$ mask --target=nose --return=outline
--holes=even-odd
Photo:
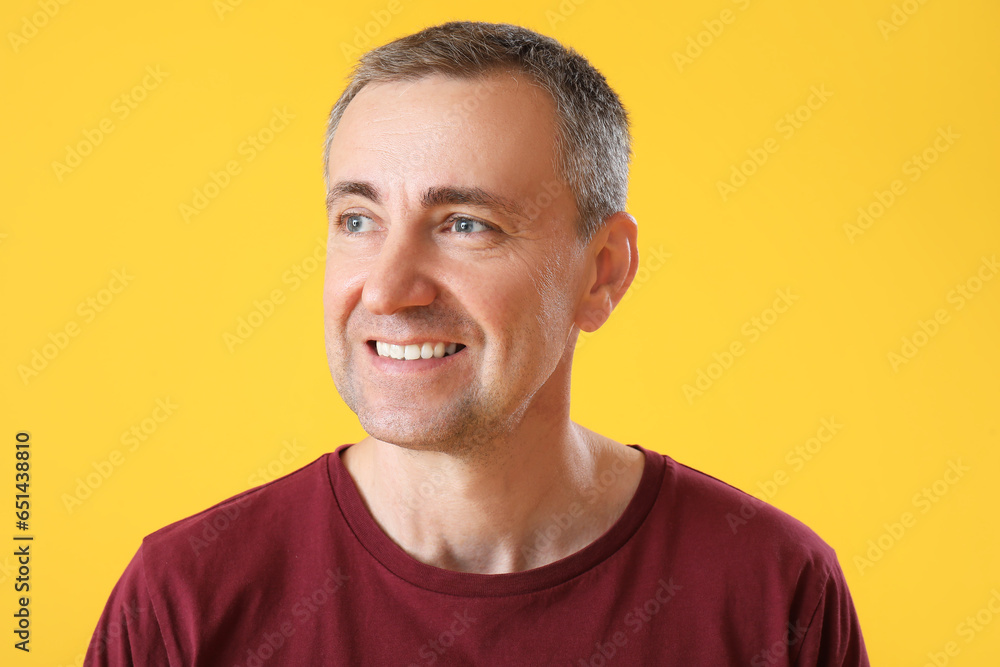
[[[365,281],[362,292],[362,303],[374,315],[389,315],[406,308],[431,305],[439,290],[431,273],[433,248],[431,243],[416,230],[406,229],[403,224],[392,225],[386,234]]]

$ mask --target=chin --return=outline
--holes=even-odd
[[[423,419],[417,419],[406,413],[397,412],[387,417],[384,413],[378,417],[362,412],[357,414],[362,427],[367,434],[381,441],[409,449],[424,451],[437,451],[450,448],[443,446],[446,442],[453,439],[452,429],[433,424]]]
[[[358,413],[360,423],[365,432],[378,440],[410,450],[424,452],[440,452],[461,455],[466,455],[477,452],[483,453],[484,445],[506,432],[507,424],[502,424],[465,413],[460,417],[454,415],[440,415],[435,419],[423,414],[396,411],[389,415],[382,413],[378,417],[366,412]]]

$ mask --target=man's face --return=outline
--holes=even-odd
[[[574,198],[554,170],[555,131],[554,104],[546,93],[516,75],[502,74],[473,82],[434,76],[417,81],[367,85],[346,108],[330,148],[330,227],[324,298],[328,358],[337,390],[371,436],[403,447],[458,450],[509,432],[524,415],[563,410],[568,402],[570,346],[577,304],[585,285],[586,247],[576,238]]]

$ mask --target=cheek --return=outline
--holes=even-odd
[[[521,304],[532,311],[532,316],[539,324],[543,324],[547,327],[561,327],[564,321],[573,318],[568,313],[575,301],[578,277],[574,272],[576,266],[575,257],[569,256],[564,248],[551,245],[538,251],[531,257],[525,257],[510,273],[517,284],[512,290]]]
[[[537,275],[537,266],[535,273],[529,273],[524,266],[517,265],[505,270],[484,275],[465,293],[475,296],[465,301],[468,312],[484,329],[494,341],[486,341],[496,345],[492,352],[508,357],[522,355],[532,350],[536,353],[540,345],[545,343],[550,334],[555,334],[562,317],[552,309],[559,307],[560,297],[552,293],[554,287]]]
[[[348,314],[360,297],[366,273],[357,262],[346,262],[340,258],[328,256],[324,281],[323,302],[326,320],[346,321]]]
[[[566,258],[553,252],[548,260],[541,266],[534,279],[534,291],[535,297],[539,303],[540,317],[546,326],[554,329],[561,328],[573,319],[572,312],[577,286],[577,276],[567,269],[570,265]]]
[[[338,277],[328,272],[324,283],[323,302],[325,318],[328,322],[333,319],[338,319],[343,308],[343,298],[342,283],[338,282]]]

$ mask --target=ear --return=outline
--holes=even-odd
[[[574,322],[582,331],[591,332],[595,331],[606,322],[634,279],[638,266],[637,235],[637,221],[627,212],[616,212],[608,218],[587,247],[587,275],[584,294],[578,305]]]

